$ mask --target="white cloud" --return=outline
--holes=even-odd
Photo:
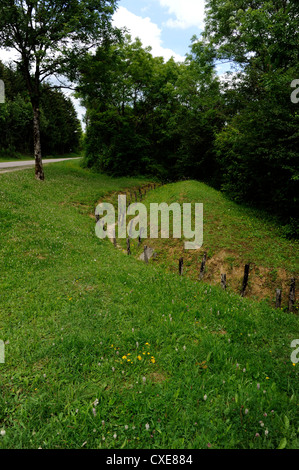
[[[175,19],[170,19],[164,24],[169,27],[174,28],[186,29],[190,27],[196,27],[203,30],[204,24],[204,14],[205,0],[158,0],[161,6],[168,8],[168,13],[175,16]]]
[[[161,36],[162,31],[157,24],[153,23],[149,17],[141,17],[132,13],[123,7],[119,7],[113,17],[114,26],[121,28],[126,27],[134,40],[137,36],[140,39],[144,47],[151,46],[153,56],[162,56],[167,61],[173,56],[176,61],[184,61],[184,57],[176,53],[171,49],[163,47]]]
[[[0,49],[0,61],[7,64],[8,63],[14,60],[19,59],[20,55],[15,51],[13,49],[11,50]]]

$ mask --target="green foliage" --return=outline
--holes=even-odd
[[[82,67],[79,91],[88,110],[86,164],[115,175],[154,174],[162,179],[198,178],[225,190],[233,199],[265,208],[281,217],[285,234],[296,234],[298,220],[295,213],[298,202],[298,151],[299,145],[298,122],[298,108],[291,100],[291,83],[298,75],[299,7],[296,1],[257,1],[249,4],[245,1],[209,0],[207,4],[206,28],[201,38],[193,37],[189,53],[184,63],[176,64],[172,59],[165,64],[162,58],[152,58],[149,48],[143,49],[140,40],[131,41],[130,37],[117,46],[99,48],[95,55],[86,57]],[[233,62],[235,71],[221,80],[216,76],[215,67],[218,62]]]
[[[207,5],[207,22],[204,37],[217,48],[217,56],[219,60],[228,59],[235,61],[242,69],[224,90],[227,117],[225,127],[216,135],[215,146],[219,167],[223,176],[220,180],[223,189],[235,199],[250,202],[263,207],[281,216],[282,222],[291,224],[284,232],[294,236],[299,223],[296,214],[298,202],[298,152],[299,144],[298,121],[299,117],[298,108],[291,100],[291,83],[299,74],[298,62],[299,56],[297,44],[299,39],[298,24],[299,4],[294,1],[258,1],[253,4],[240,0],[236,2],[229,2],[225,0],[210,0]]]
[[[32,153],[33,147],[32,122],[33,117],[32,110],[32,106],[25,85],[19,72],[4,66],[0,61],[0,78],[4,80],[6,96],[5,103],[0,105],[0,151],[3,155],[8,154],[12,157],[18,152],[28,154]],[[76,115],[76,112],[70,99],[64,96],[64,94],[58,90],[52,89],[47,85],[43,85],[41,89],[41,126],[42,148],[45,155],[64,154],[78,150],[81,133],[81,125]]]
[[[125,41],[119,45],[108,48],[100,48],[94,56],[88,56],[83,64],[79,92],[88,111],[86,164],[115,175],[125,174],[129,175],[142,173],[155,174],[164,180],[193,175],[199,176],[201,172],[209,173],[205,165],[211,156],[211,146],[214,130],[219,124],[219,117],[213,112],[219,95],[219,84],[214,76],[211,54],[209,66],[202,65],[209,52],[195,44],[188,64],[176,64],[172,58],[165,64],[162,58],[153,58],[149,48],[143,49],[141,42],[137,39],[133,43],[128,35]],[[200,151],[201,160],[196,160]],[[194,58],[198,59],[199,65]]]

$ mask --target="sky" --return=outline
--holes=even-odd
[[[126,27],[134,40],[138,36],[142,42],[143,46],[151,46],[153,56],[163,56],[166,62],[172,55],[176,61],[184,61],[186,55],[189,51],[189,47],[191,43],[191,38],[195,35],[199,37],[204,27],[204,10],[205,0],[119,0],[118,4],[118,8],[113,17],[113,24],[117,27],[121,28]],[[80,120],[82,121],[85,111],[80,105],[79,101],[72,98]],[[0,61],[7,62],[13,58],[12,54],[6,51],[0,50]],[[218,72],[222,73],[225,71],[219,68]]]
[[[183,61],[191,43],[191,39],[193,35],[199,36],[204,27],[204,0],[119,0],[118,5],[118,9],[114,15],[114,24],[118,27],[128,27],[133,38],[138,37],[140,38],[144,46],[151,46],[153,56],[163,56],[167,61],[172,55],[176,61]]]

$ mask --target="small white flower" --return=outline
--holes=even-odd
[[[184,344],[183,348],[184,352],[186,350],[186,346]]]
[[[149,426],[150,427],[148,423],[147,422],[145,426],[146,430],[149,430]]]
[[[128,430],[128,425],[125,425],[125,430]]]
[[[203,398],[205,402],[207,399],[207,395],[205,394]]]
[[[113,373],[115,370],[115,368],[113,366],[112,369]]]
[[[265,433],[266,438],[267,437],[269,433],[269,432],[266,428]]]
[[[117,434],[115,433],[113,436],[114,440],[115,439],[117,438]]]
[[[96,410],[94,407],[92,410],[94,416],[96,416],[97,412],[96,414]]]
[[[146,381],[146,377],[143,377],[142,379],[144,384]]]
[[[3,428],[0,432],[1,436],[5,436],[6,432]]]
[[[249,411],[248,409],[245,409],[245,415],[247,415]]]
[[[96,399],[93,404],[95,407],[98,405],[99,401],[100,400]]]
[[[102,423],[103,427],[105,425],[105,421],[103,419]]]
[[[134,328],[132,328],[132,332],[134,333]]]

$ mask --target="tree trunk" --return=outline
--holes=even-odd
[[[41,150],[40,127],[40,112],[38,107],[37,106],[33,106],[33,119],[34,141],[34,146],[35,168],[35,178],[39,180],[44,180],[44,174],[43,167]]]

